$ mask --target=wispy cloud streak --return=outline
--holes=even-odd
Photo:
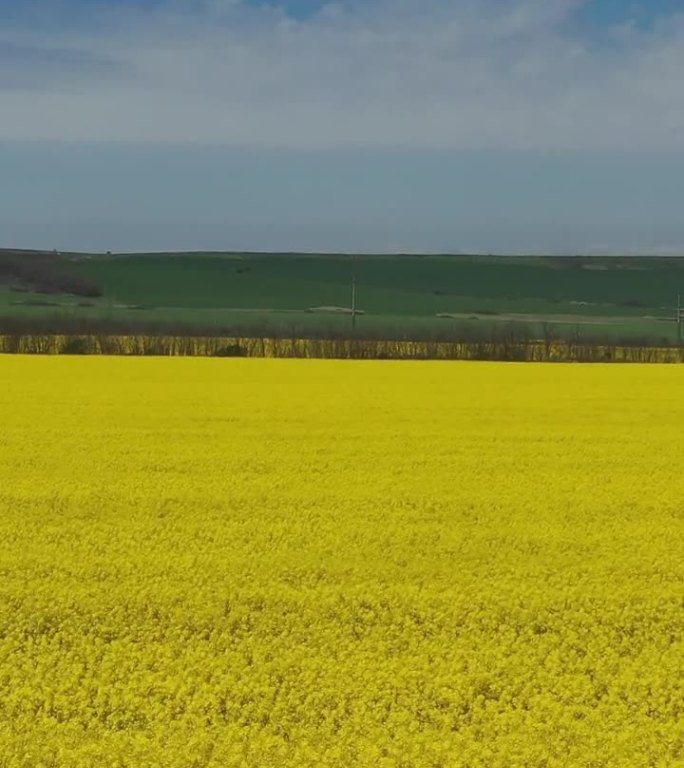
[[[421,149],[469,149],[684,150],[684,91],[680,88],[684,61],[684,16],[670,15],[647,31],[626,23],[604,31],[599,40],[574,22],[582,0],[374,0],[330,4],[309,18],[296,20],[277,7],[254,8],[236,0],[171,0],[151,10],[123,7],[85,11],[77,22],[57,22],[65,16],[33,6],[31,20],[5,19],[0,30],[0,139],[182,142],[302,148],[357,146],[407,147]]]

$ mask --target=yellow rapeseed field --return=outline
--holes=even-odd
[[[633,366],[1,356],[0,363],[0,768],[196,768],[267,767],[543,768],[683,766],[684,757],[684,368]]]

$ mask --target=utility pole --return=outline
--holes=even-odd
[[[676,322],[677,320],[677,342],[680,347],[682,343],[682,321],[684,318],[684,310],[682,307],[681,298],[681,294],[678,295]]]
[[[356,302],[357,282],[355,269],[352,275],[351,311],[352,323],[352,329],[356,329]]]

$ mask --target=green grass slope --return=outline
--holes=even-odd
[[[138,254],[113,257],[93,257],[72,262],[73,270],[101,285],[104,294],[129,303],[148,303],[156,306],[257,308],[264,309],[297,309],[326,304],[348,304],[351,273],[356,273],[365,308],[372,313],[422,315],[449,311],[455,299],[522,301],[534,300],[581,307],[583,302],[617,310],[672,307],[678,283],[684,285],[684,259],[607,259],[428,256],[350,256],[169,254],[154,256]]]
[[[63,266],[77,281],[98,287],[102,295],[87,306],[71,297],[56,297],[45,307],[33,293],[0,295],[0,313],[40,316],[57,311],[80,316],[202,325],[256,325],[334,328],[348,327],[348,318],[307,313],[310,308],[326,306],[350,307],[352,274],[357,276],[358,307],[366,314],[358,320],[362,327],[379,330],[385,327],[445,328],[451,323],[525,323],[536,328],[548,323],[558,328],[591,328],[601,333],[674,338],[676,325],[671,322],[680,289],[684,295],[684,259],[648,257],[562,257],[430,256],[397,255],[379,256],[260,254],[169,253],[165,254],[62,254]]]

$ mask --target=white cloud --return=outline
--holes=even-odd
[[[293,20],[274,7],[257,10],[234,0],[173,0],[156,12],[110,11],[105,22],[94,14],[86,24],[38,29],[32,24],[0,27],[0,139],[186,142],[312,148],[358,145],[421,148],[571,149],[684,150],[684,92],[680,85],[684,64],[684,22],[676,17],[648,32],[622,26],[598,42],[572,23],[572,13],[582,0],[372,0],[330,3],[322,12],[306,20]],[[20,73],[12,63],[12,50],[23,49]]]

